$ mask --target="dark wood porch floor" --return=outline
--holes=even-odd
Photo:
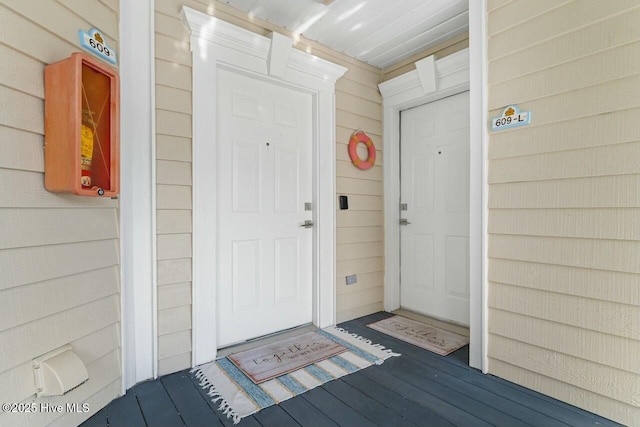
[[[346,329],[380,343],[403,355],[388,359],[384,364],[368,368],[329,383],[242,420],[239,427],[283,427],[294,426],[317,427],[331,426],[358,427],[377,426],[444,426],[477,427],[496,426],[515,427],[620,426],[611,421],[489,375],[484,375],[468,366],[468,346],[446,357],[442,357],[367,328],[366,324],[388,317],[388,313],[379,313],[340,324]],[[84,423],[84,427],[159,427],[232,426],[232,422],[219,412],[189,372],[184,371],[137,385]]]

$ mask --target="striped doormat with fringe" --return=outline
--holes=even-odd
[[[379,344],[374,344],[369,340],[336,327],[330,327],[316,332],[347,348],[347,351],[289,373],[258,384],[256,384],[231,362],[227,357],[196,367],[192,371],[200,382],[200,386],[207,390],[213,402],[220,402],[219,409],[237,424],[243,418],[272,405],[277,404],[328,382],[375,364],[382,364],[387,358],[399,355]]]

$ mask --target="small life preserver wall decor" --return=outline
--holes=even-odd
[[[376,158],[376,149],[370,137],[363,131],[357,129],[351,136],[348,146],[349,155],[354,165],[362,170],[367,170],[374,166]],[[368,152],[368,156],[366,160],[360,159],[357,153],[357,146],[359,143],[363,143],[367,146]]]

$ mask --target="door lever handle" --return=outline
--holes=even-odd
[[[299,225],[299,227],[310,228],[311,228],[315,225],[314,224],[312,220],[305,220],[303,224]]]
[[[406,219],[400,219],[399,223],[401,226],[405,226],[411,224],[411,222],[410,222]]]

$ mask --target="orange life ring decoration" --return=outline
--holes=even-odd
[[[370,137],[365,132],[358,130],[353,133],[349,141],[348,148],[350,158],[355,166],[362,170],[367,170],[374,166],[376,158],[376,149]],[[357,153],[357,145],[360,143],[364,143],[368,149],[368,158],[365,160],[360,159]]]

